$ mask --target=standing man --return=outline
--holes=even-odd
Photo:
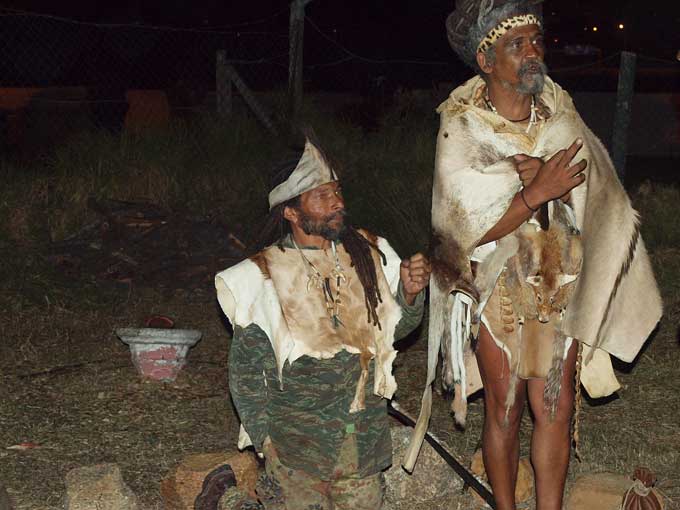
[[[234,329],[229,358],[229,387],[242,424],[238,447],[252,445],[265,456],[267,476],[280,488],[285,510],[330,509],[377,510],[383,505],[382,471],[391,464],[391,441],[386,405],[396,388],[391,366],[396,354],[392,343],[412,331],[422,319],[424,289],[429,281],[429,262],[420,254],[402,261],[385,240],[345,223],[345,205],[337,176],[317,146],[308,141],[302,155],[280,168],[269,196],[270,214],[264,233],[264,250],[216,276],[218,300]],[[283,508],[270,501],[264,501],[266,508]]]
[[[636,215],[603,145],[584,124],[568,94],[547,76],[540,0],[459,0],[446,23],[449,40],[457,55],[477,72],[477,76],[457,88],[439,108],[441,122],[438,136],[432,210],[434,245],[432,259],[433,277],[430,295],[429,375],[418,425],[403,465],[412,470],[429,417],[437,352],[441,343],[444,360],[443,380],[455,387],[454,409],[457,421],[464,423],[467,396],[484,386],[485,394],[485,418],[482,436],[484,464],[499,510],[515,509],[514,494],[519,458],[519,427],[526,399],[535,415],[530,456],[535,473],[537,510],[560,510],[570,455],[570,432],[575,396],[575,374],[580,348],[584,361],[578,378],[592,397],[607,396],[618,389],[609,354],[631,363],[661,316],[661,302]],[[512,301],[504,288],[506,263],[513,252],[505,251],[503,240],[531,218],[538,209],[554,200],[562,200],[573,213],[573,226],[580,231],[584,262],[571,299],[553,328],[542,328],[542,342],[536,342],[526,324],[513,315]],[[517,379],[519,365],[537,354],[531,349],[552,351],[557,335],[566,339],[563,352],[557,353],[557,399],[546,406],[548,373]]]

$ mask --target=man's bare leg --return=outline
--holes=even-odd
[[[545,379],[535,379],[528,382],[529,403],[534,414],[535,420],[531,446],[531,458],[535,474],[535,479],[537,510],[562,510],[562,502],[570,455],[570,443],[571,421],[574,403],[574,381],[575,367],[578,350],[578,341],[573,341],[566,358],[561,384],[561,389],[555,418],[551,422],[549,411],[545,410],[543,395]]]
[[[518,380],[516,388],[515,402],[507,416],[508,420],[505,424],[506,410],[506,398],[510,382],[510,371],[507,356],[495,343],[487,329],[481,325],[476,355],[484,388],[485,416],[482,437],[482,450],[485,469],[499,510],[515,510],[514,496],[517,477],[519,454],[519,428],[524,407],[526,391],[526,381]]]

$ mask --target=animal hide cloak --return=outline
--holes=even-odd
[[[413,468],[429,421],[434,377],[441,342],[452,366],[458,413],[463,413],[467,396],[481,388],[481,380],[470,344],[469,325],[456,324],[460,319],[481,314],[485,297],[491,294],[488,281],[493,285],[505,262],[503,256],[489,264],[494,251],[489,245],[502,249],[503,240],[476,249],[477,243],[502,217],[522,185],[511,156],[520,153],[547,159],[580,138],[584,144],[575,158],[587,160],[586,182],[572,190],[570,201],[583,242],[583,266],[562,323],[562,334],[582,341],[585,362],[581,374],[581,382],[592,397],[609,395],[619,387],[611,365],[610,354],[626,362],[632,361],[661,317],[662,304],[647,252],[640,236],[638,219],[604,146],[583,122],[570,97],[561,87],[547,77],[540,100],[552,113],[530,134],[495,113],[476,106],[475,99],[484,83],[480,77],[475,77],[453,91],[449,98],[439,106],[440,119],[435,166],[432,206],[433,235],[435,240],[430,297],[428,375],[419,418],[403,463],[409,472]],[[474,253],[481,258],[480,267],[484,266],[485,281],[473,280],[470,261]]]
[[[285,385],[282,375],[284,363],[291,363],[303,356],[324,359],[332,358],[343,349],[352,353],[364,353],[374,359],[374,394],[391,399],[397,385],[391,370],[397,352],[393,347],[395,327],[401,318],[401,309],[394,298],[398,288],[401,260],[385,239],[375,238],[376,244],[388,262],[385,266],[377,252],[372,250],[382,299],[377,308],[380,328],[368,322],[362,285],[351,264],[349,255],[340,244],[337,248],[337,256],[348,280],[339,293],[343,304],[339,315],[342,325],[335,329],[327,312],[322,290],[314,287],[307,290],[307,265],[295,248],[288,248],[282,251],[275,245],[217,274],[215,280],[219,304],[232,325],[244,328],[252,324],[257,324],[269,338],[276,360],[280,385]],[[301,249],[305,256],[322,275],[330,274],[336,264],[330,250]],[[238,448],[244,448],[251,443],[246,431],[241,427]],[[363,386],[358,386],[357,394],[363,395]]]

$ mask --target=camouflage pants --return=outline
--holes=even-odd
[[[351,475],[341,476],[333,480],[322,480],[302,471],[289,468],[281,463],[274,447],[267,439],[263,447],[266,461],[265,467],[269,483],[278,496],[260,498],[266,510],[379,510],[382,506],[384,487],[383,473],[379,473],[363,478]],[[356,473],[357,467],[357,452],[355,436],[351,433],[343,443],[335,472]]]

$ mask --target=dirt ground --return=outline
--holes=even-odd
[[[0,304],[0,477],[19,509],[54,509],[63,507],[65,474],[72,468],[110,461],[120,465],[126,484],[137,494],[144,509],[161,509],[159,483],[172,467],[189,454],[234,450],[238,428],[227,387],[228,326],[222,316],[210,287],[198,286],[192,289],[147,288],[82,279],[75,281],[50,270],[38,249],[0,243],[0,256],[3,263]],[[617,367],[623,389],[605,402],[584,401],[580,446],[583,462],[571,461],[569,485],[582,473],[609,471],[631,475],[636,466],[645,465],[657,473],[660,490],[666,495],[669,509],[680,509],[680,393],[678,387],[680,304],[680,250],[667,250],[654,256],[655,265],[663,279],[666,313],[659,328],[634,365]],[[128,348],[114,335],[116,327],[141,326],[145,317],[154,314],[164,314],[176,319],[176,327],[202,330],[203,338],[189,353],[187,365],[174,384],[142,383],[131,364]],[[426,341],[419,331],[400,343],[395,371],[399,387],[397,397],[402,407],[417,415],[426,369]],[[482,418],[482,399],[471,401],[466,432],[454,429],[446,398],[436,396],[431,428],[459,459],[467,463],[479,443]],[[474,502],[468,493],[437,508],[471,508]],[[532,421],[527,413],[522,425],[522,454],[527,455]],[[27,442],[36,447],[22,450],[8,448]]]

